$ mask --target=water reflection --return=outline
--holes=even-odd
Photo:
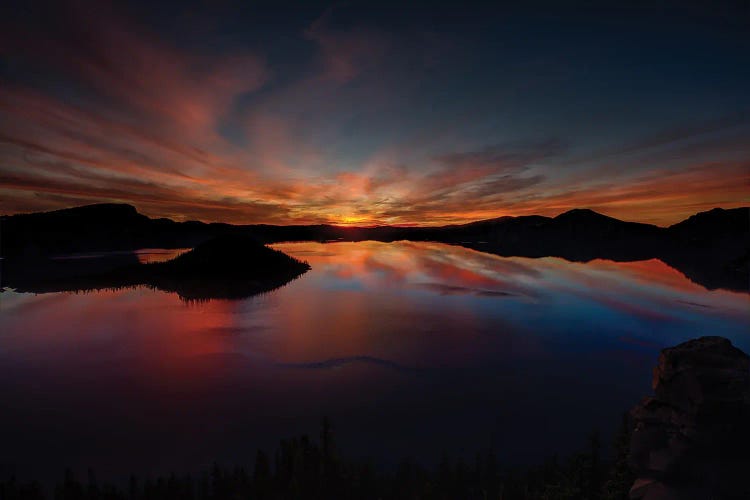
[[[139,263],[143,264],[152,263],[165,262],[175,258],[190,250],[190,248],[172,249],[155,249],[146,248],[133,252],[137,255]]]
[[[0,295],[0,392],[9,404],[0,415],[0,464],[12,464],[18,471],[43,469],[57,475],[62,466],[95,466],[104,473],[195,470],[212,462],[251,462],[256,446],[272,449],[278,438],[302,432],[315,433],[320,416],[331,415],[348,456],[370,456],[383,462],[409,456],[421,459],[438,458],[443,451],[470,453],[492,444],[507,461],[520,462],[574,449],[594,427],[606,433],[618,426],[619,415],[649,391],[650,372],[659,348],[700,335],[725,335],[746,352],[750,349],[749,295],[703,289],[659,261],[570,263],[560,259],[503,258],[441,243],[323,243],[276,244],[277,249],[309,262],[313,269],[291,284],[265,296],[239,301],[182,302],[176,295],[143,288],[82,294],[62,293],[36,295],[7,292]]]
[[[309,265],[264,245],[251,236],[239,234],[226,234],[201,243],[190,251],[145,249],[133,252],[123,251],[66,255],[50,257],[36,256],[18,257],[0,261],[0,287],[28,293],[83,292],[129,288],[144,286],[177,294],[185,300],[242,299],[272,291],[294,280],[309,269]]]
[[[57,255],[50,258],[54,261],[85,261],[109,259],[114,259],[124,256],[130,260],[131,256],[135,256],[138,262],[142,264],[149,263],[164,262],[172,259],[190,250],[190,248],[167,249],[149,248],[144,248],[132,251],[89,252]]]

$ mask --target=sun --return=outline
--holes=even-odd
[[[357,224],[365,222],[367,219],[362,217],[354,216],[342,216],[341,219],[341,223],[344,224]]]
[[[351,225],[369,225],[373,224],[373,219],[366,214],[360,214],[349,212],[338,213],[334,214],[333,213],[331,218],[333,224],[344,226]]]

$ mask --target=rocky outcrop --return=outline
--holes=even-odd
[[[630,463],[637,478],[630,492],[630,498],[644,500],[750,498],[750,357],[722,337],[702,337],[662,351],[653,378],[654,396],[645,399],[631,411],[635,424],[630,447]]]

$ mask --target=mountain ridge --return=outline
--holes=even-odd
[[[244,224],[233,224],[219,221],[209,222],[190,220],[179,222],[167,217],[151,217],[141,213],[134,205],[127,203],[120,203],[104,202],[39,212],[26,212],[0,215],[0,220],[12,218],[34,218],[42,216],[60,216],[107,212],[134,215],[156,221],[169,221],[177,223],[189,223],[207,225],[224,225],[237,227],[260,226],[287,227],[312,227],[327,226],[345,228],[369,229],[386,227],[391,228],[437,228],[458,227],[486,223],[529,218],[543,219],[592,218],[605,219],[627,223],[633,223],[666,228],[673,227],[705,214],[709,214],[742,210],[750,210],[750,206],[727,209],[719,207],[704,211],[698,212],[677,223],[667,226],[659,226],[648,223],[618,219],[585,207],[571,209],[554,216],[545,216],[536,214],[515,216],[508,215],[462,223],[426,226],[410,225],[383,225],[361,226],[340,225],[331,223],[303,224],[270,224],[266,223]]]
[[[49,212],[0,216],[0,255],[5,259],[3,283],[13,282],[14,267],[40,266],[39,262],[60,255],[85,252],[134,250],[140,248],[192,248],[212,238],[230,234],[247,234],[263,244],[297,241],[432,241],[458,245],[501,256],[542,257],[559,257],[572,261],[585,262],[599,258],[617,261],[632,261],[658,258],[682,272],[689,278],[710,289],[719,288],[742,291],[750,291],[750,207],[727,209],[718,208],[695,214],[669,227],[619,220],[588,209],[569,210],[554,217],[536,216],[503,217],[456,225],[425,227],[384,226],[370,227],[337,226],[328,224],[306,225],[237,225],[194,221],[178,222],[164,218],[153,219],[141,214],[130,204],[96,204]]]

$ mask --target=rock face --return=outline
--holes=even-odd
[[[653,378],[654,396],[645,399],[631,411],[635,426],[631,442],[630,461],[637,478],[630,492],[630,498],[647,500],[668,499],[694,499],[750,498],[750,357],[732,345],[729,340],[719,337],[702,337],[662,351]]]

